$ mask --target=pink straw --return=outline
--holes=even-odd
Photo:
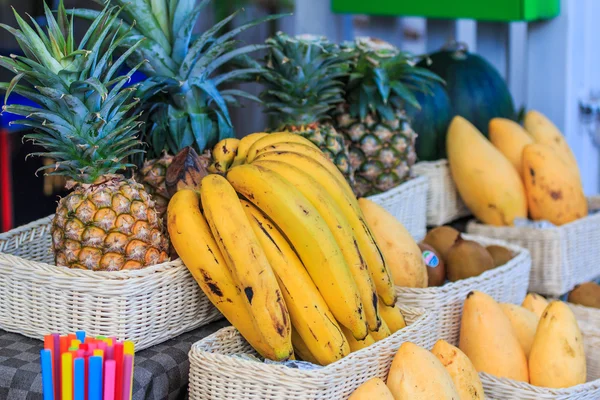
[[[123,383],[123,392],[122,400],[131,400],[131,394],[132,390],[131,386],[132,382],[133,359],[133,355],[125,354],[124,357],[124,364],[123,368],[124,372]]]
[[[115,390],[115,372],[116,364],[114,360],[107,360],[104,364],[104,400],[114,400]]]

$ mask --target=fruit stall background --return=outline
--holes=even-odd
[[[373,7],[351,8],[366,2],[333,0],[219,0],[210,12],[204,13],[201,25],[208,26],[242,5],[249,11],[232,21],[235,26],[264,14],[292,11],[293,15],[250,30],[243,39],[249,43],[259,43],[279,29],[289,33],[302,32],[327,35],[332,41],[344,41],[360,35],[369,35],[379,37],[417,55],[436,50],[452,39],[465,43],[469,50],[480,54],[493,64],[507,81],[517,108],[537,109],[549,117],[564,133],[578,160],[586,194],[598,194],[600,187],[600,160],[598,149],[597,115],[593,97],[600,88],[600,53],[597,48],[597,39],[600,35],[600,2],[596,0],[511,0],[506,3],[550,4],[561,9],[556,18],[528,21],[506,21],[514,18],[505,14],[502,21],[489,21],[489,15],[484,15],[485,20],[476,20],[477,15],[466,15],[470,18],[448,19],[416,17],[415,7],[408,7],[402,17],[403,10],[387,7],[385,16],[352,13],[355,11],[380,13],[381,5],[405,3],[386,0],[372,0]],[[61,185],[41,176],[35,177],[34,172],[42,161],[31,158],[25,161],[25,154],[30,153],[30,144],[21,142],[22,131],[14,129],[0,138],[0,232],[53,213]],[[237,137],[264,129],[266,117],[258,105],[249,103],[243,108],[231,110]],[[41,0],[0,0],[0,22],[13,24],[11,4],[20,12],[27,12],[34,16],[42,15]],[[3,30],[0,34],[0,54],[10,54],[17,46]],[[65,2],[67,7],[90,6],[93,0],[71,0]],[[426,13],[428,3],[430,12],[439,0],[423,0],[423,15],[434,15]],[[0,120],[3,128],[11,120],[10,116],[4,115]],[[249,89],[257,94],[260,90],[259,85],[253,83]],[[3,82],[9,77],[0,70],[0,78]],[[78,26],[81,31],[85,26],[81,21]],[[333,9],[345,11],[336,14]],[[462,0],[466,5],[472,1]]]

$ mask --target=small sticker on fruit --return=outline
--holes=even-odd
[[[422,254],[426,265],[431,268],[436,268],[439,264],[439,260],[437,256],[432,252],[428,250],[425,250]]]

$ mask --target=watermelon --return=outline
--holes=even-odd
[[[497,70],[481,56],[469,52],[461,45],[458,49],[444,49],[432,54],[426,59],[420,60],[419,65],[427,68],[438,75],[446,81],[446,89],[452,108],[453,115],[459,115],[465,118],[474,125],[487,137],[489,121],[493,118],[500,117],[515,120],[516,116],[513,100],[506,83]]]

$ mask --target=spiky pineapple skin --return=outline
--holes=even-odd
[[[52,243],[56,264],[60,266],[98,271],[112,271],[141,268],[168,261],[168,241],[164,233],[163,221],[158,217],[153,201],[142,185],[134,180],[118,176],[103,177],[101,182],[93,184],[77,184],[71,193],[59,201],[56,214],[52,222]]]
[[[165,183],[167,170],[173,160],[173,156],[165,153],[163,156],[157,159],[146,160],[138,173],[137,180],[143,184],[146,191],[152,198],[154,200],[156,210],[160,218],[164,220],[170,197],[168,194]]]
[[[342,133],[349,145],[349,159],[355,182],[354,188],[358,197],[371,196],[391,189],[410,179],[412,168],[417,159],[415,145],[417,134],[413,131],[402,109],[395,112],[396,118],[390,121],[381,120],[376,113],[369,113],[362,120],[351,116],[346,105],[339,105],[336,119],[338,130]]]

